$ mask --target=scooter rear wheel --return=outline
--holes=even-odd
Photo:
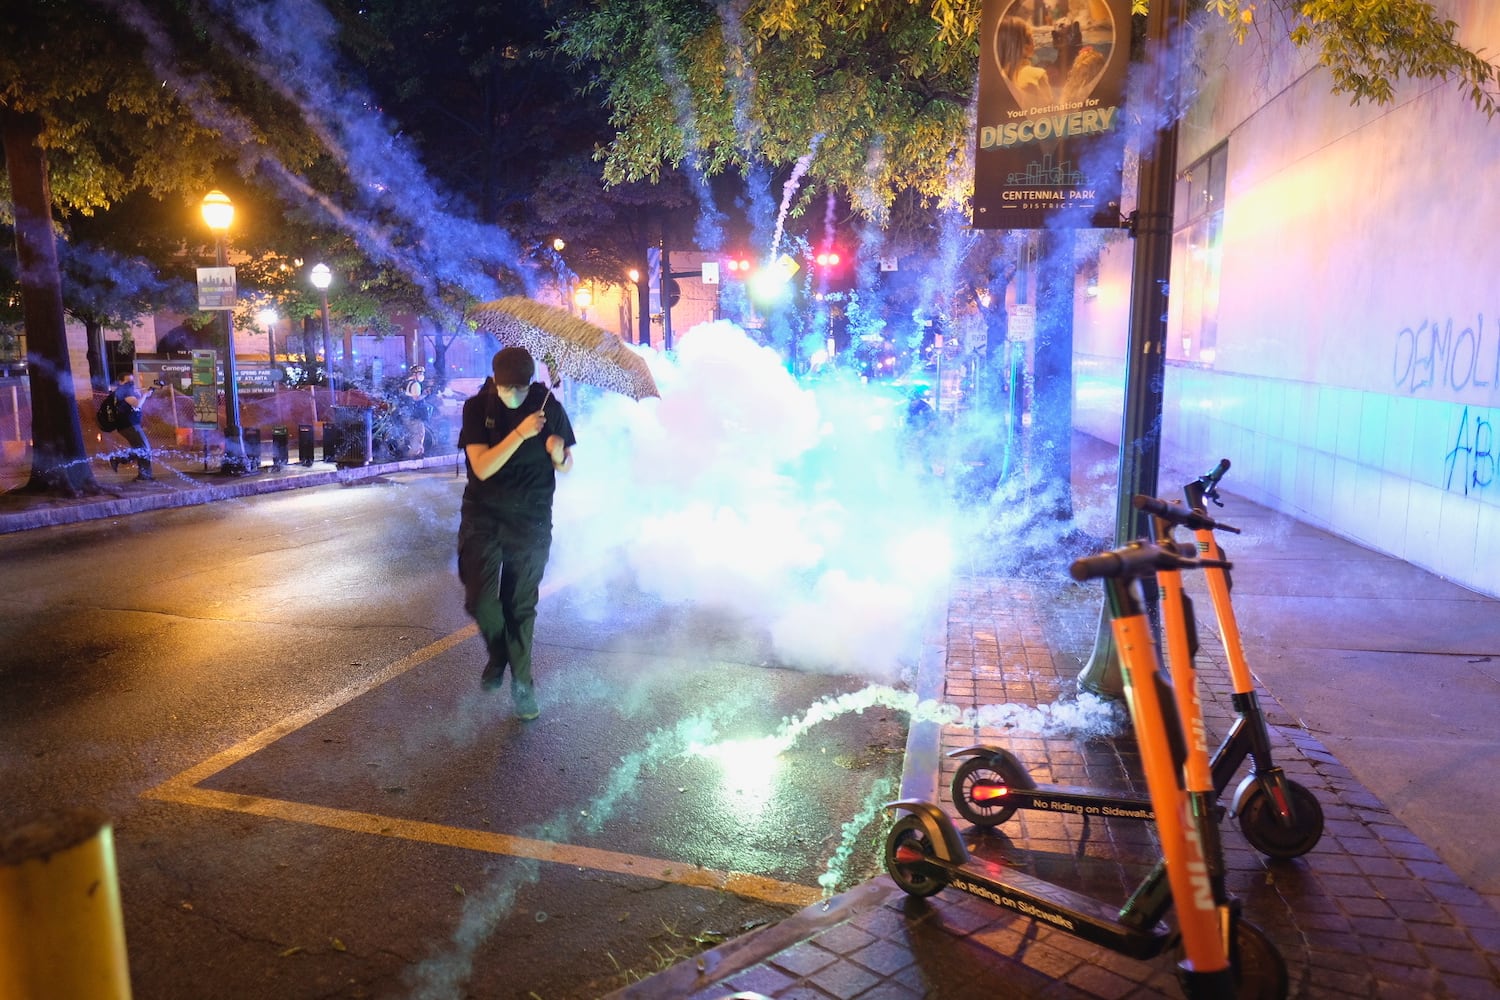
[[[970,757],[958,768],[950,787],[953,803],[958,812],[974,826],[991,827],[1004,823],[1014,815],[1018,807],[1006,804],[1005,796],[994,797],[979,795],[982,788],[1013,788],[1021,784],[1012,773],[1013,765],[1004,758],[996,755]]]
[[[914,851],[925,857],[931,857],[935,854],[925,826],[919,818],[907,814],[896,822],[886,840],[885,853],[885,866],[892,880],[907,894],[919,897],[929,897],[941,891],[948,884],[945,879],[900,858],[901,854]]]
[[[1293,818],[1291,826],[1283,826],[1268,793],[1262,785],[1253,786],[1240,806],[1238,818],[1241,831],[1252,847],[1270,858],[1284,860],[1300,857],[1313,849],[1319,841],[1324,828],[1324,819],[1321,807],[1315,795],[1297,782],[1288,780],[1286,786]]]

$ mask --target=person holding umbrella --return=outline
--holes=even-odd
[[[467,484],[463,494],[458,541],[458,571],[465,590],[465,609],[475,620],[488,651],[488,661],[481,675],[481,686],[488,690],[501,688],[507,666],[511,672],[511,689],[516,715],[524,721],[539,717],[533,682],[532,645],[540,585],[550,551],[556,473],[571,470],[574,433],[565,410],[546,385],[532,383],[536,366],[528,350],[514,346],[501,349],[492,359],[493,378],[463,405],[459,445],[467,460]]]

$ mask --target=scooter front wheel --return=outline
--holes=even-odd
[[[1289,991],[1289,976],[1285,961],[1276,947],[1259,927],[1242,919],[1236,919],[1230,955],[1234,987],[1233,1000],[1285,1000]],[[1194,990],[1192,978],[1183,974],[1179,963],[1179,980],[1185,995],[1191,1000],[1222,1000],[1222,989],[1206,983]]]
[[[1008,790],[1020,784],[1010,771],[1014,765],[999,755],[971,756],[958,768],[950,787],[953,803],[958,812],[974,826],[991,827],[1004,823],[1014,815],[1018,807],[1006,804]]]
[[[945,879],[920,866],[921,859],[933,857],[935,853],[925,826],[916,816],[906,815],[896,822],[886,840],[885,853],[885,866],[892,880],[907,894],[919,897],[929,897],[941,891],[947,884]]]
[[[1241,831],[1252,847],[1270,858],[1284,860],[1300,857],[1313,849],[1319,841],[1324,828],[1324,819],[1321,807],[1315,795],[1297,782],[1288,780],[1285,784],[1292,818],[1290,826],[1283,824],[1264,785],[1258,784],[1252,787],[1239,808],[1238,818]]]

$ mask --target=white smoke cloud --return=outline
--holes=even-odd
[[[924,618],[945,595],[950,562],[949,517],[940,489],[908,457],[902,431],[903,399],[892,391],[841,380],[804,388],[789,374],[779,356],[730,323],[712,323],[695,328],[682,338],[675,360],[649,354],[662,396],[639,402],[603,395],[574,416],[579,432],[576,469],[559,486],[551,572],[585,589],[610,566],[628,570],[642,590],[674,603],[697,603],[729,610],[765,632],[784,666],[894,678],[918,657]]]

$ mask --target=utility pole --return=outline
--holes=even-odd
[[[1167,122],[1156,131],[1152,148],[1140,160],[1137,205],[1127,225],[1135,242],[1132,274],[1130,320],[1125,365],[1124,411],[1120,443],[1115,546],[1147,536],[1147,517],[1131,505],[1134,494],[1157,495],[1160,442],[1176,164],[1180,54],[1175,45],[1184,0],[1153,0],[1148,15],[1145,56],[1154,79],[1146,92],[1161,102],[1160,117]],[[1102,611],[1095,647],[1077,682],[1081,688],[1103,697],[1120,698],[1124,689],[1106,607]],[[1149,580],[1143,581],[1149,606],[1155,608],[1155,586]]]

